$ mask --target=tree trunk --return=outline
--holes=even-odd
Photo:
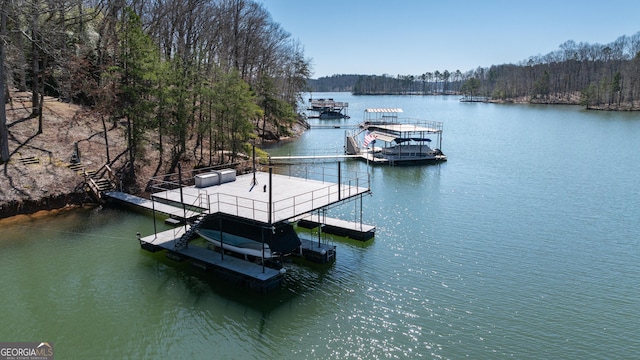
[[[38,26],[38,2],[34,1],[33,5],[32,22],[32,82],[31,86],[32,92],[32,117],[37,116],[40,109],[40,95],[39,97],[40,85],[39,83],[41,74],[39,66],[39,50],[36,42],[39,37]]]
[[[103,127],[104,133],[105,142],[106,158],[106,163],[110,165],[110,159],[109,146],[107,128],[106,123],[104,117],[104,115],[100,114],[101,119]]]
[[[8,135],[6,112],[5,73],[4,67],[6,54],[5,51],[4,41],[0,41],[0,98],[2,101],[0,108],[0,159],[2,163],[8,162],[9,158]],[[3,40],[6,35],[6,24],[7,16],[6,14],[8,2],[7,0],[3,0],[1,9],[0,10],[0,36]]]

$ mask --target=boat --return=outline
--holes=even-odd
[[[332,119],[340,119],[344,118],[348,120],[349,116],[344,114],[340,111],[336,110],[323,110],[318,116],[318,118],[323,120]]]
[[[273,258],[292,253],[300,248],[301,242],[292,224],[284,222],[277,223],[270,226],[246,220],[228,214],[214,213],[204,217],[194,230],[197,234],[216,247],[239,254],[245,257],[249,256],[262,258],[264,249],[264,258]]]
[[[375,163],[402,164],[447,161],[447,156],[441,151],[443,126],[442,122],[411,119],[402,120],[398,117],[404,110],[397,108],[373,108],[365,110],[364,120],[356,129],[347,132],[345,150],[346,155],[358,155],[362,158]],[[432,138],[436,140],[437,147],[431,148]]]
[[[239,236],[211,229],[199,229],[195,232],[210,243],[219,248],[237,253],[242,255],[249,256],[269,258],[274,257],[268,244]]]

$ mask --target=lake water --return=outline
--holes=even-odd
[[[364,223],[377,225],[376,239],[366,243],[334,238],[338,260],[330,266],[302,266],[290,263],[282,288],[262,296],[211,278],[187,265],[139,249],[136,232],[146,235],[153,233],[152,217],[123,209],[101,208],[65,212],[40,219],[1,222],[0,247],[1,320],[0,341],[53,341],[56,358],[347,359],[461,358],[482,359],[630,359],[640,353],[640,170],[640,113],[589,112],[575,106],[503,105],[458,102],[458,97],[351,96],[347,93],[312,94],[349,103],[351,119],[323,121],[327,123],[358,124],[366,107],[403,107],[406,116],[444,122],[443,151],[450,160],[442,164],[401,167],[369,167],[361,161],[344,161],[343,170],[370,171],[372,195],[364,197]],[[345,129],[312,129],[295,141],[270,147],[273,154],[295,154],[343,148]],[[352,221],[358,217],[359,209],[351,203],[330,211],[332,215]],[[336,167],[335,162],[312,166]]]

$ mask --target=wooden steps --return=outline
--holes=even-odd
[[[22,157],[18,159],[19,162],[24,165],[29,165],[40,164],[40,160],[36,157],[32,156],[28,156],[26,157]]]

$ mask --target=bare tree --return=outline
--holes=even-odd
[[[0,97],[2,104],[0,107],[0,159],[3,164],[9,161],[8,132],[7,124],[6,109],[5,107],[7,94],[6,93],[6,87],[5,60],[6,56],[5,51],[5,42],[7,35],[7,13],[9,0],[2,0],[0,11]]]

